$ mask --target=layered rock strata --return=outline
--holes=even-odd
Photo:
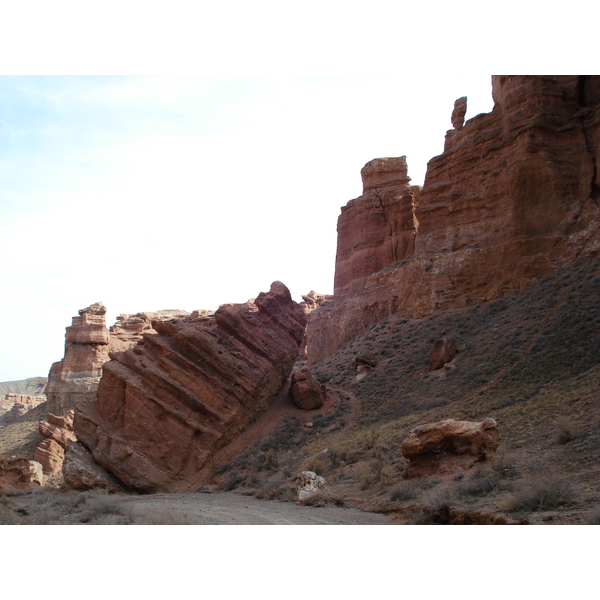
[[[398,313],[401,317],[420,318],[444,309],[463,307],[518,293],[582,255],[600,253],[600,175],[597,168],[600,149],[600,76],[496,76],[492,78],[493,112],[479,115],[463,123],[466,101],[458,100],[451,119],[455,128],[447,133],[444,153],[429,162],[423,190],[408,186],[404,158],[373,161],[363,169],[364,194],[344,207],[339,218],[334,300],[310,314],[308,333],[308,364],[314,364],[385,317]],[[390,173],[392,208],[385,193],[387,169]],[[399,173],[391,174],[393,164]]]
[[[106,327],[105,318],[106,308],[99,302],[79,311],[79,316],[72,319],[72,325],[66,328],[65,354],[62,360],[53,364],[50,371],[46,388],[46,395],[48,399],[47,412],[57,415],[63,415],[78,403],[94,399],[100,379],[102,365],[108,360],[109,344],[109,332]]]
[[[191,313],[178,310],[163,310],[165,311],[147,312],[142,312],[134,314],[122,314],[118,316],[116,322],[109,330],[109,352],[116,352],[125,351],[137,343],[142,339],[144,333],[150,333],[154,331],[152,328],[152,321],[158,320],[159,321],[185,317]],[[208,316],[214,313],[210,311],[195,311],[195,316]]]
[[[304,332],[306,317],[301,308],[292,300],[288,289],[281,282],[275,282],[268,293],[261,293],[254,302],[222,305],[208,321],[205,317],[177,319],[151,323],[157,333],[146,333],[138,344],[125,352],[111,354],[112,360],[104,366],[97,401],[79,405],[75,411],[74,431],[78,439],[90,450],[95,461],[131,488],[144,491],[177,491],[194,489],[203,482],[198,470],[211,459],[215,452],[242,432],[271,404],[291,373]]]
[[[46,420],[39,423],[39,431],[44,439],[38,446],[34,455],[34,460],[40,463],[45,474],[49,475],[53,475],[60,472],[62,468],[68,441],[76,441],[76,437],[73,431],[73,424],[74,412],[72,408],[62,417],[51,414],[46,414]]]
[[[467,469],[491,456],[499,445],[500,438],[496,421],[488,417],[481,422],[460,421],[451,419],[429,424],[423,425],[412,430],[402,444],[402,453],[409,463],[402,475],[405,479],[416,478],[429,475],[449,473]]]

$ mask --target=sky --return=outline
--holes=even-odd
[[[100,300],[106,305],[108,326],[121,314],[168,309],[216,309],[222,303],[247,301],[280,279],[298,302],[308,292],[332,293],[338,215],[342,206],[361,194],[360,168],[372,158],[406,155],[411,181],[422,185],[428,159],[441,154],[455,99],[468,96],[467,119],[492,109],[491,72],[525,72],[538,64],[513,43],[514,58],[495,50],[503,35],[489,25],[467,29],[455,22],[463,4],[442,5],[434,10],[375,0],[366,7],[362,3],[306,2],[299,6],[272,2],[172,3],[168,13],[155,3],[107,2],[102,12],[86,13],[81,3],[35,4],[36,8],[8,7],[0,24],[0,277],[0,382],[47,375],[50,365],[64,356],[64,331],[78,310]],[[515,35],[528,33],[530,43],[535,37],[525,23],[499,14],[494,25]],[[548,59],[563,57],[550,35],[539,34]],[[559,23],[549,16],[536,16],[538,25]],[[526,3],[518,4],[521,15],[535,14]]]

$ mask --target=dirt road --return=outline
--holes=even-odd
[[[331,506],[322,507],[298,506],[294,504],[272,500],[262,500],[229,492],[201,493],[188,492],[175,494],[157,494],[146,496],[138,496],[124,500],[128,512],[143,521],[145,516],[161,514],[166,520],[175,521],[181,519],[190,524],[228,525],[383,525],[392,522],[387,517],[354,509]]]

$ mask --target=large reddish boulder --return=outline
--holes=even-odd
[[[434,474],[441,474],[468,469],[476,463],[484,460],[493,454],[500,442],[500,438],[496,421],[488,418],[481,422],[460,421],[451,419],[420,426],[412,430],[402,444],[402,454],[410,462],[402,475],[405,480]]]
[[[305,368],[292,372],[291,387],[291,393],[293,400],[297,407],[305,410],[309,410],[321,408],[325,401],[325,392],[324,385],[318,383],[309,370]]]
[[[580,255],[600,253],[600,171],[594,166],[600,163],[600,76],[497,76],[492,78],[493,111],[463,122],[466,101],[458,101],[451,116],[454,128],[448,132],[444,153],[429,161],[423,189],[409,186],[405,158],[374,160],[363,168],[364,194],[344,207],[339,218],[334,301],[310,313],[307,337],[309,365],[319,362],[387,316],[395,314],[408,318],[420,318],[448,308],[460,308],[518,293],[540,279],[573,262]]]
[[[458,351],[456,343],[452,338],[440,338],[435,341],[430,352],[430,362],[433,370],[441,369],[446,364],[452,361]]]
[[[175,491],[195,489],[204,482],[200,469],[209,462],[216,451],[234,439],[261,415],[272,402],[289,377],[304,333],[306,317],[283,283],[275,282],[268,293],[261,293],[256,299],[245,304],[229,304],[221,306],[209,321],[203,316],[152,322],[155,333],[146,333],[138,344],[125,352],[111,354],[112,360],[104,366],[97,401],[81,404],[76,408],[74,430],[77,437],[91,452],[95,461],[131,488],[146,491]]]

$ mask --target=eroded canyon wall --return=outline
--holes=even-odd
[[[104,365],[96,401],[79,404],[75,410],[74,430],[77,437],[91,452],[95,461],[132,488],[145,491],[174,491],[195,489],[201,482],[199,472],[216,450],[228,443],[253,422],[273,401],[290,375],[303,338],[306,322],[305,312],[292,300],[287,286],[275,281],[268,293],[261,293],[256,299],[245,304],[221,305],[212,318],[200,315],[151,323],[156,332],[143,334],[142,340],[125,352],[111,353],[111,361]]]
[[[308,330],[308,360],[314,364],[385,317],[395,313],[408,318],[418,318],[449,308],[463,307],[517,293],[582,255],[600,252],[600,177],[597,166],[600,143],[600,76],[498,76],[492,77],[493,111],[463,122],[467,100],[457,100],[451,119],[454,128],[447,133],[444,153],[430,160],[422,190],[409,186],[407,173],[400,168],[405,158],[372,160],[363,170],[364,195],[348,203],[339,218],[334,299],[310,314]],[[378,191],[378,181],[386,183],[383,174],[371,179],[372,165],[397,165],[398,173],[385,194]]]

